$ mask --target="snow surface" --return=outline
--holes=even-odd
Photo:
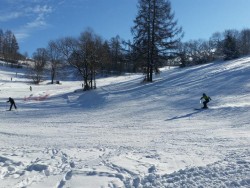
[[[62,81],[60,85],[50,85],[48,80],[39,85],[33,85],[25,77],[22,69],[13,69],[5,67],[0,67],[0,188],[19,188],[23,187],[32,188],[64,188],[68,187],[77,188],[130,188],[197,187],[201,188],[210,187],[250,187],[250,72],[250,56],[235,60],[224,62],[215,62],[197,67],[183,68],[163,69],[161,74],[155,76],[153,83],[142,84],[143,75],[131,75],[101,79],[97,80],[98,89],[86,92],[80,91],[81,81]],[[193,110],[200,107],[199,99],[205,91],[212,99],[207,110]],[[7,102],[8,97],[13,97],[16,101],[18,110],[6,111],[9,107]],[[32,91],[28,90],[31,84]]]

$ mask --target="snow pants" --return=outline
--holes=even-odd
[[[17,109],[16,105],[14,104],[16,103],[11,103],[9,111],[10,110],[11,111],[13,104],[16,110]]]
[[[209,101],[210,100],[205,100],[203,103],[204,107],[203,105],[203,108],[208,108],[207,105],[207,104]]]

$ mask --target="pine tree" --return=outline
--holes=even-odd
[[[122,62],[121,64],[122,58],[122,51],[121,40],[119,36],[118,35],[115,37],[111,38],[110,43],[111,60],[112,64],[112,69],[113,71],[121,73],[122,71]]]
[[[174,14],[171,10],[171,5],[169,0],[139,0],[138,7],[138,14],[134,21],[135,25],[132,29],[132,33],[134,36],[134,45],[139,54],[142,59],[146,60],[147,64],[147,81],[152,81],[153,70],[158,68],[160,61],[165,60],[170,56],[174,49],[176,49],[178,43],[183,35],[182,28],[177,26],[177,21],[174,20]]]
[[[224,40],[223,51],[225,56],[224,58],[225,60],[229,60],[234,59],[239,57],[239,51],[237,47],[237,41],[236,37],[235,37],[229,32],[227,32]]]
[[[0,58],[2,58],[3,54],[3,48],[4,38],[4,34],[3,30],[0,29]]]
[[[250,53],[250,29],[243,29],[240,34],[240,51],[241,55],[249,55]]]

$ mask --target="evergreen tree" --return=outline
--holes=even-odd
[[[235,36],[230,32],[226,32],[226,35],[224,41],[223,50],[224,54],[224,58],[225,60],[229,60],[234,59],[239,57],[239,51],[237,47],[237,40]]]
[[[4,33],[2,29],[0,29],[0,58],[2,58],[3,54],[3,49],[4,37]]]
[[[111,71],[112,69],[111,57],[111,53],[110,46],[108,41],[104,41],[104,42],[101,49],[102,56],[102,60],[100,66],[100,71],[103,73],[101,74],[106,74],[106,73]]]
[[[122,51],[121,40],[119,36],[117,36],[112,38],[111,37],[110,44],[111,59],[112,63],[112,70],[117,72],[121,73],[123,69],[122,68]]]
[[[249,55],[250,53],[250,29],[243,29],[240,34],[240,54],[243,55]]]
[[[19,52],[18,54],[19,46],[17,42],[16,38],[14,34],[12,34],[12,36],[10,46],[10,58],[15,61],[18,60]]]
[[[160,61],[165,60],[170,56],[174,49],[176,49],[179,41],[183,34],[181,27],[177,27],[177,21],[174,20],[174,14],[171,10],[171,5],[169,0],[139,0],[138,7],[138,14],[134,21],[135,25],[132,29],[132,33],[134,36],[134,45],[139,54],[142,59],[146,60],[147,76],[147,81],[152,81],[153,69],[158,69]]]
[[[209,41],[211,45],[214,50],[214,53],[215,59],[222,59],[224,56],[223,49],[223,45],[224,39],[223,34],[219,32],[215,32],[210,38]]]

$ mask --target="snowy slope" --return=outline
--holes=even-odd
[[[58,188],[69,187],[77,188],[118,187],[212,187],[250,187],[250,111],[250,58],[246,57],[237,60],[225,62],[216,62],[200,66],[188,68],[163,69],[161,74],[156,76],[153,83],[141,84],[142,75],[133,75],[101,79],[97,81],[98,89],[87,92],[80,92],[81,82],[75,81],[65,81],[60,85],[49,85],[47,81],[38,86],[32,85],[33,90],[29,91],[30,81],[23,76],[22,70],[15,70],[0,66],[0,187],[30,187],[35,188],[54,187]],[[199,99],[205,91],[212,99],[207,110],[193,110],[200,107]],[[5,102],[10,95],[16,100],[18,110],[7,112],[8,107]]]

